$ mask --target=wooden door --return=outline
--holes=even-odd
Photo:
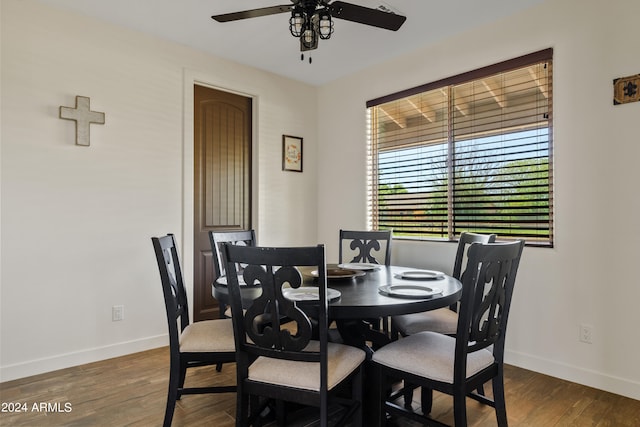
[[[219,318],[218,302],[212,297],[212,282],[214,278],[211,248],[208,235],[208,231],[251,229],[251,118],[252,102],[249,98],[200,86],[194,84],[194,282],[194,321]]]

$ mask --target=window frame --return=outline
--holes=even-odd
[[[541,128],[547,129],[546,140],[548,168],[547,172],[548,202],[548,228],[543,228],[544,233],[548,230],[548,239],[545,235],[543,240],[523,237],[529,246],[554,247],[554,213],[553,180],[554,169],[553,156],[553,99],[552,95],[553,81],[552,65],[553,59],[553,49],[549,48],[488,66],[373,99],[366,102],[367,116],[371,119],[373,108],[378,106],[435,90],[446,90],[450,95],[452,87],[481,80],[485,78],[536,65],[543,64],[547,67],[548,79],[545,86],[548,93],[547,125]],[[446,143],[448,148],[447,159],[447,204],[446,215],[448,219],[446,237],[394,235],[394,239],[449,241],[455,241],[462,230],[454,230],[453,219],[459,215],[453,212],[454,185],[452,160],[454,156],[451,147],[456,143],[451,128],[456,119],[447,117]],[[380,230],[378,209],[380,185],[378,181],[378,160],[376,148],[373,147],[373,138],[378,136],[379,132],[370,124],[368,128],[367,144],[368,172],[368,214],[369,228],[373,230]],[[514,237],[501,236],[499,231],[489,230],[485,232],[495,232],[500,240],[506,240],[518,238]],[[508,135],[507,127],[501,127],[500,135]],[[400,142],[398,148],[409,146],[408,144]],[[419,146],[426,146],[430,144],[426,142]]]

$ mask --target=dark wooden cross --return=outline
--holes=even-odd
[[[59,118],[76,121],[76,145],[89,146],[90,144],[90,124],[105,124],[105,113],[93,111],[90,110],[90,97],[76,96],[76,108],[60,106]]]

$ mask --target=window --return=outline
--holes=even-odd
[[[455,240],[462,231],[497,234],[499,239],[523,238],[530,244],[553,246],[552,131],[552,48],[367,102],[368,132],[369,216],[371,229],[392,229],[396,238],[443,238]]]

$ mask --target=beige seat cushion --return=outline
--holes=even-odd
[[[452,335],[456,334],[458,317],[457,313],[447,308],[418,313],[396,316],[393,317],[393,322],[397,329],[404,335],[412,335],[424,331],[428,331],[437,332],[443,334]]]
[[[260,357],[249,367],[249,380],[309,390],[319,391],[320,381],[320,364],[315,362],[302,362]],[[365,359],[365,354],[363,350],[350,346],[334,343],[328,343],[328,374],[327,379],[329,391],[342,381],[359,367]],[[312,341],[305,350],[310,351],[319,351],[319,341]]]
[[[373,361],[383,365],[417,375],[422,377],[453,384],[454,364],[455,338],[446,335],[430,332],[421,332],[388,344],[377,351],[373,354]],[[494,363],[493,354],[485,348],[468,355],[467,362],[467,377],[471,376]]]
[[[217,319],[198,322],[193,323],[187,326],[180,337],[180,352],[235,352],[235,346],[232,323],[232,319]]]

